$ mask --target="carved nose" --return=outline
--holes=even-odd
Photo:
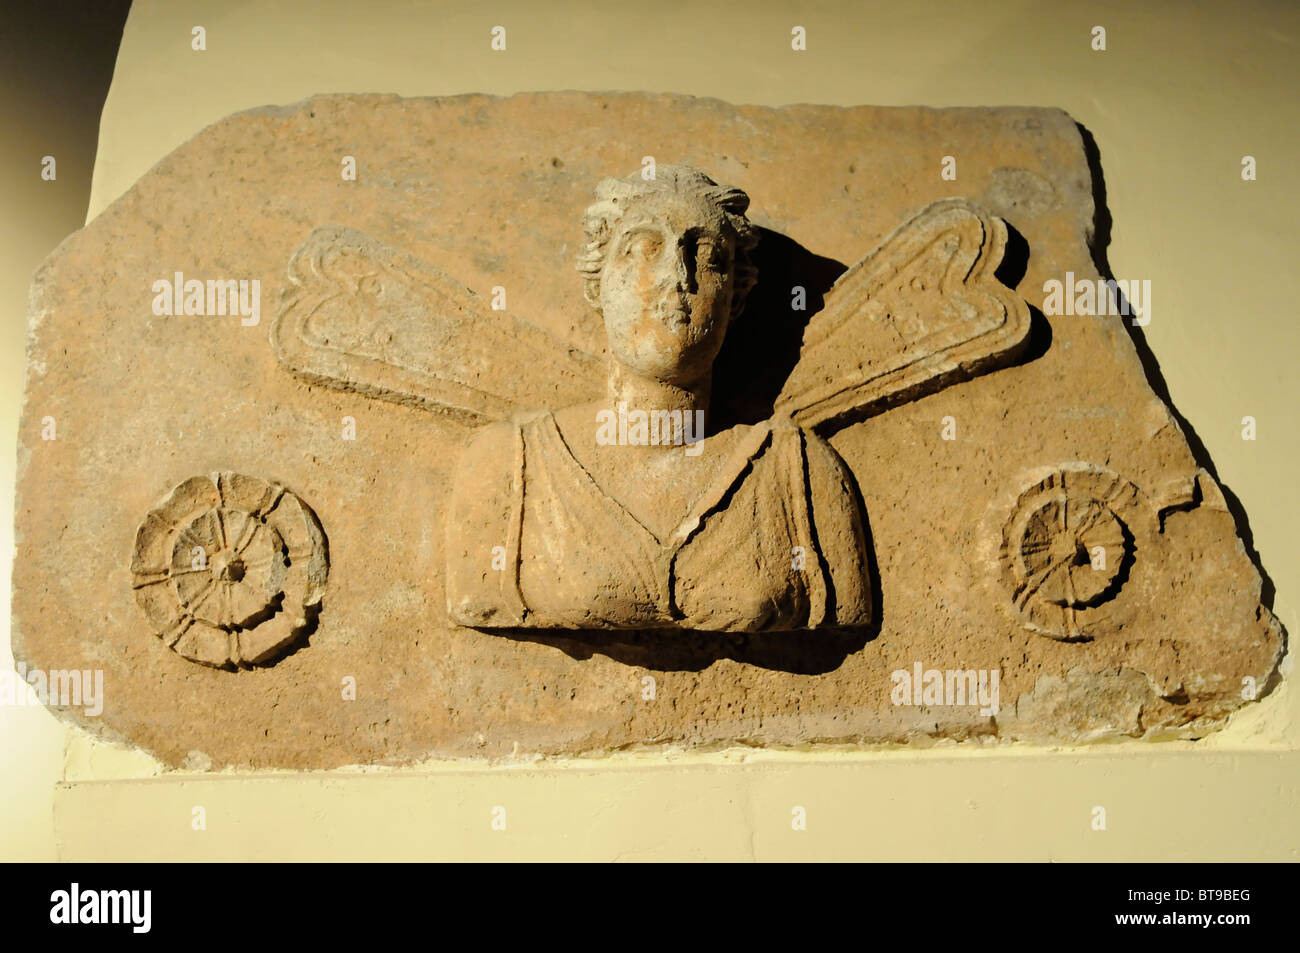
[[[690,244],[686,242],[680,242],[677,247],[675,266],[677,288],[688,293],[694,293],[694,271],[693,250]]]

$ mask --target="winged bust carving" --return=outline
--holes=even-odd
[[[586,240],[578,262],[587,301],[603,316],[609,344],[606,358],[590,355],[489,304],[445,274],[352,228],[316,228],[289,261],[290,286],[270,333],[283,366],[308,381],[440,413],[470,428],[446,509],[446,606],[453,621],[478,628],[665,628],[749,632],[863,625],[873,621],[866,535],[852,474],[824,436],[827,431],[1011,361],[1027,340],[1031,319],[1025,302],[995,278],[1008,239],[1005,223],[963,199],[947,199],[928,206],[840,277],[806,327],[800,356],[765,422],[712,429],[707,426],[714,360],[733,321],[760,319],[744,309],[757,276],[752,256],[760,234],[746,217],[749,196],[686,166],[658,166],[656,178],[605,179],[584,218]]]

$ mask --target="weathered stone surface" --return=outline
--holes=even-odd
[[[179,764],[194,751],[221,765],[312,767],[456,756],[591,752],[638,745],[878,743],[981,736],[1044,742],[1207,733],[1272,678],[1284,643],[1217,485],[1197,464],[1171,413],[1151,389],[1120,316],[1042,315],[1044,281],[1097,278],[1086,242],[1093,222],[1091,180],[1076,126],[1059,111],[793,107],[770,109],[675,97],[562,93],[435,100],[335,96],[232,116],[186,143],[50,258],[34,285],[27,396],[20,435],[14,650],[30,667],[105,670],[103,716],[66,708],[68,718]],[[853,495],[862,521],[863,606],[840,626],[744,625],[759,609],[737,602],[732,624],[586,628],[572,621],[501,629],[448,603],[447,570],[477,558],[475,511],[452,509],[510,471],[487,435],[515,410],[559,411],[602,396],[607,357],[602,262],[574,272],[593,186],[650,156],[695,167],[749,195],[757,279],[711,367],[710,433],[744,432],[781,410],[816,437],[846,470],[842,485],[826,470],[808,485]],[[857,357],[840,339],[810,360],[858,271],[845,272],[933,202],[950,198],[996,236],[998,215],[1011,227],[1005,253],[980,256],[1035,309],[1027,336],[989,365],[977,354],[864,377],[849,402],[809,385],[837,381],[890,354]],[[255,580],[275,612],[248,604],[244,571],[214,536],[201,568],[231,591],[227,603],[200,611],[220,637],[174,650],[154,635],[199,598],[131,553],[168,547],[169,565],[183,573],[178,529],[146,516],[198,474],[249,474],[247,486],[290,488],[294,531],[264,523],[285,544]],[[260,317],[155,314],[156,280],[260,281]],[[675,496],[696,498],[684,476],[649,477],[622,463],[607,471],[615,498],[673,526]],[[934,314],[923,280],[889,294],[864,288],[863,322]],[[384,321],[297,326],[338,293]],[[710,569],[734,585],[746,575],[722,547],[694,570],[707,597]],[[442,275],[488,298],[505,289],[506,310],[483,309]],[[136,605],[136,592],[169,587],[182,598]],[[961,157],[957,181],[939,178],[941,155]],[[952,673],[937,704],[925,672]],[[357,181],[339,176],[343,156],[357,157]],[[806,288],[808,311],[791,309],[793,286]]]
[[[257,664],[272,661],[304,634],[321,599],[328,571],[323,533],[309,508],[284,487],[238,474],[218,473],[186,480],[145,516],[137,535],[131,568],[137,600],[163,642],[188,659],[217,667]]]

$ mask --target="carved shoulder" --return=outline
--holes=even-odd
[[[517,578],[520,509],[522,498],[522,440],[518,424],[510,420],[485,426],[470,441],[459,460],[453,482],[447,525],[447,562],[446,585],[448,612],[457,623],[472,626],[509,626],[521,623],[524,609],[519,598]]]
[[[842,626],[864,625],[872,622],[871,583],[869,578],[865,532],[855,482],[849,469],[828,442],[805,430],[805,442],[810,502],[819,551],[828,569],[833,598],[828,600],[828,613],[824,624]]]

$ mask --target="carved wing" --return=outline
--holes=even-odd
[[[1007,245],[1007,230],[1003,221],[961,198],[933,203],[889,236],[881,246],[842,275],[825,297],[825,307],[808,322],[799,361],[776,402],[776,409],[808,427],[850,415],[862,417],[933,392],[958,379],[966,379],[1011,361],[1028,339],[1030,316],[1026,302],[994,277]]]
[[[271,342],[279,363],[309,382],[427,409],[475,427],[507,416],[512,410],[554,407],[591,398],[603,377],[600,360],[505,312],[495,311],[481,298],[451,278],[415,258],[348,227],[315,228],[294,253],[288,265],[289,285],[271,329]]]

